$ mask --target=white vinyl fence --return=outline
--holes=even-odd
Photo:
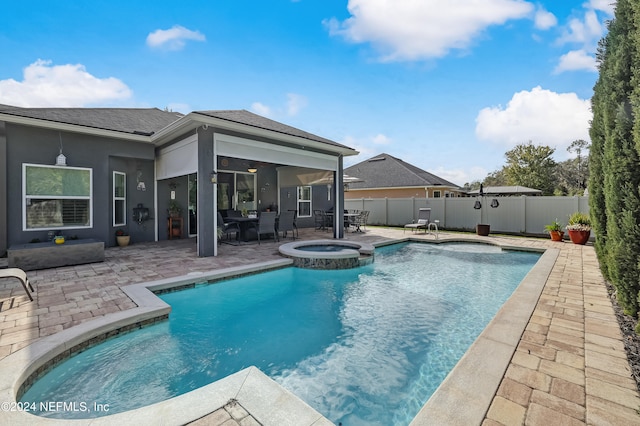
[[[431,221],[438,220],[440,229],[473,231],[478,223],[490,224],[492,233],[502,233],[532,235],[545,235],[545,226],[556,219],[565,227],[570,214],[579,211],[589,214],[588,197],[526,196],[500,197],[483,196],[479,197],[446,198],[401,198],[355,199],[345,200],[345,209],[370,210],[368,225],[402,226],[417,220],[418,209],[422,207],[431,207]],[[499,203],[495,209],[490,206],[494,198]],[[482,208],[474,209],[475,201],[480,201]]]

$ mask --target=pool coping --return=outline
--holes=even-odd
[[[411,425],[440,424],[444,425],[481,424],[533,311],[559,253],[558,249],[535,249],[473,239],[457,238],[429,241],[406,237],[373,245],[377,247],[411,241],[430,244],[458,242],[483,243],[498,246],[506,250],[538,251],[543,253],[539,260],[413,420]],[[238,400],[247,411],[262,424],[329,425],[334,424],[295,395],[282,387],[255,367],[249,367],[206,386],[176,397],[137,409],[100,418],[73,420],[49,419],[21,411],[2,410],[11,424],[47,425],[60,424],[129,424],[155,422],[166,424],[186,424],[209,414],[223,406],[232,399]],[[214,281],[232,277],[292,265],[290,258],[251,265],[198,273],[123,287],[124,292],[139,306],[133,309],[104,316],[44,338],[12,354],[0,361],[0,401],[14,401],[22,383],[46,364],[70,349],[101,334],[168,314],[171,308],[153,293],[205,281]]]

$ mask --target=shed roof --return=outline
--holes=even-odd
[[[459,188],[459,186],[438,176],[421,169],[400,159],[384,153],[344,169],[346,174],[360,178],[363,182],[354,182],[349,185],[350,189],[365,189],[399,187],[420,187],[443,186],[454,188]]]
[[[504,196],[509,195],[542,195],[543,191],[523,186],[487,186],[482,188],[485,195],[500,195]],[[479,188],[468,192],[469,195],[475,196],[479,195]]]

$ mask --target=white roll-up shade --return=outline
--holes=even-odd
[[[337,158],[333,156],[328,155],[291,147],[283,146],[217,133],[214,136],[216,156],[226,156],[270,163],[312,168],[324,170],[337,170]]]
[[[278,167],[279,184],[281,187],[285,187],[307,185],[328,184],[333,182],[333,172],[331,171],[313,169],[298,167]]]
[[[197,172],[198,159],[197,140],[197,135],[193,135],[188,138],[160,150],[156,162],[156,178],[159,180],[181,176]]]

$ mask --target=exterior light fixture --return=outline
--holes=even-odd
[[[254,165],[250,164],[247,170],[250,173],[255,173],[257,172],[257,168]]]
[[[210,180],[212,184],[216,184],[217,182],[217,173],[214,171],[213,170],[210,174]]]

